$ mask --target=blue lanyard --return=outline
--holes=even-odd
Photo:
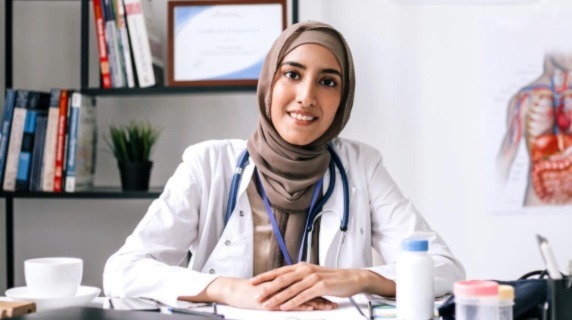
[[[267,213],[270,220],[273,228],[273,232],[279,245],[285,260],[288,265],[293,265],[292,260],[290,256],[278,226],[272,209],[264,189],[260,178],[256,169],[256,176]],[[320,179],[316,185],[312,198],[311,203],[307,217],[306,225],[308,224],[308,220],[311,218],[317,199],[322,187],[323,179]],[[307,229],[304,228],[303,236],[299,251],[298,262],[301,262],[303,253],[304,243],[305,242]]]

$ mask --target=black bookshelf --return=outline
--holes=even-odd
[[[112,88],[108,89],[94,88],[87,88],[81,89],[81,93],[92,96],[129,96],[152,95],[184,94],[191,94],[195,93],[198,94],[244,92],[256,92],[256,86],[210,86],[208,87],[160,87],[138,88]]]
[[[71,0],[80,2],[81,25],[79,34],[80,38],[80,91],[90,96],[131,96],[185,94],[223,93],[236,92],[256,92],[256,86],[220,86],[198,87],[163,87],[141,88],[121,88],[105,89],[89,87],[89,53],[90,7],[91,0]],[[6,192],[0,191],[0,197],[5,199],[6,258],[7,276],[6,281],[8,289],[14,286],[14,282],[14,219],[14,200],[19,199],[153,199],[158,197],[161,192],[161,188],[153,188],[147,192],[123,192],[117,187],[97,187],[89,190],[71,193],[25,192]],[[13,7],[15,0],[4,0],[5,47],[4,63],[5,77],[4,88],[13,88]],[[296,24],[299,20],[299,0],[291,0],[292,12],[292,22]],[[37,0],[41,2],[50,0]]]
[[[120,187],[114,187],[100,186],[86,190],[74,192],[32,192],[28,191],[16,192],[12,192],[0,191],[0,198],[5,198],[5,223],[6,245],[6,282],[7,288],[12,288],[14,284],[14,199],[51,199],[56,200],[64,198],[67,199],[107,199],[111,200],[136,199],[156,199],[161,193],[164,187],[153,187],[146,191],[122,191]]]

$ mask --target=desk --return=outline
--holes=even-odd
[[[350,320],[354,319],[359,320],[365,320],[351,304],[348,299],[338,298],[330,298],[339,305],[338,309],[326,311],[297,311],[291,312],[251,310],[243,309],[222,305],[218,306],[218,313],[225,315],[226,319],[233,319],[238,320],[242,319],[255,320],[266,320],[270,319],[277,320],[327,320],[331,319],[340,320],[338,319]],[[367,313],[367,305],[365,296],[360,294],[355,296],[355,300],[362,309],[362,312]],[[97,297],[92,303],[87,306],[92,307],[99,307],[103,308],[108,298],[104,297]],[[195,308],[192,310],[212,312],[212,307],[206,307],[202,308]],[[5,297],[0,297],[0,301],[6,299]],[[39,315],[43,312],[41,311],[37,313]],[[38,320],[42,317],[36,317]],[[129,320],[129,317],[124,318]]]

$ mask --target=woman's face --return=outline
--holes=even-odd
[[[335,56],[323,46],[315,44],[303,44],[294,49],[284,57],[274,77],[270,110],[272,124],[283,139],[291,144],[302,146],[308,145],[324,134],[333,122],[341,101],[342,83],[341,68]]]

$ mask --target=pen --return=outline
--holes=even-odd
[[[551,279],[558,280],[563,278],[558,268],[555,257],[550,245],[547,240],[547,239],[537,234],[537,240],[539,245],[540,251],[546,266],[547,271]]]
[[[173,313],[187,314],[192,315],[204,316],[208,316],[219,319],[225,319],[224,315],[215,314],[207,312],[204,312],[186,309],[169,307],[168,310]]]

